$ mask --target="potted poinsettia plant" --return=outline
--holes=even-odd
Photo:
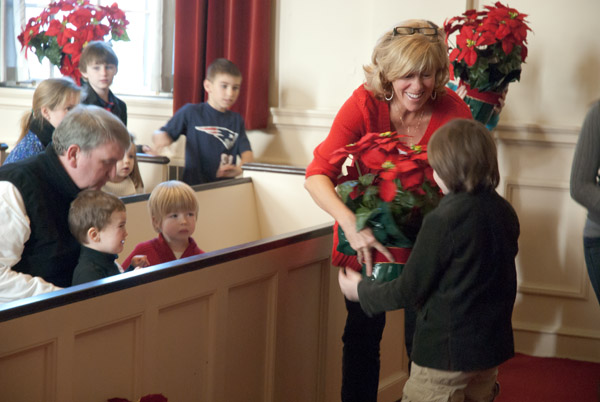
[[[50,63],[59,67],[60,72],[65,76],[70,76],[80,85],[81,75],[78,68],[80,56],[84,46],[90,41],[103,40],[109,33],[112,40],[129,40],[126,30],[128,22],[123,11],[114,3],[110,6],[100,6],[91,4],[89,0],[61,0],[52,2],[44,8],[40,15],[29,20],[18,38],[27,57],[27,49],[34,51],[40,62],[45,58],[49,59]]]
[[[356,214],[357,231],[370,227],[375,238],[389,249],[399,262],[391,263],[377,252],[374,257],[373,272],[370,278],[384,281],[393,279],[399,275],[410,249],[414,243],[424,216],[438,205],[441,193],[433,178],[433,172],[427,161],[426,146],[415,145],[407,146],[400,141],[404,136],[394,132],[367,133],[358,142],[346,145],[333,153],[330,159],[330,163],[338,163],[341,159],[351,158],[351,163],[347,168],[347,174],[337,186],[337,191],[345,205]],[[343,230],[338,228],[339,243],[337,250],[345,255],[357,255],[346,240]],[[363,266],[363,275],[366,276],[366,270]]]
[[[466,102],[471,108],[475,119],[485,124],[489,119],[502,94],[511,82],[520,80],[522,65],[526,59],[528,50],[526,45],[528,31],[531,31],[525,19],[526,15],[497,1],[494,6],[484,6],[484,11],[468,10],[461,15],[445,20],[444,27],[449,51],[451,79],[459,79],[459,85],[465,85],[467,90]]]

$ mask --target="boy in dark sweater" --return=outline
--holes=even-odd
[[[74,271],[72,285],[84,283],[118,274],[124,271],[116,262],[117,254],[122,251],[127,234],[126,227],[126,212],[124,203],[118,198],[110,194],[97,190],[87,190],[80,193],[72,203],[69,212],[69,227],[73,235],[82,245],[78,263]],[[148,266],[147,260],[141,255],[133,262],[128,271],[138,267]]]
[[[110,89],[114,78],[118,71],[118,59],[113,49],[108,43],[101,41],[92,41],[85,46],[82,52],[80,59],[79,68],[82,75],[85,80],[84,87],[86,95],[82,102],[84,104],[96,105],[109,111],[118,117],[127,126],[127,108],[125,102],[116,97]]]
[[[519,224],[517,216],[510,204],[495,192],[499,180],[496,147],[490,132],[480,123],[472,120],[457,119],[443,126],[434,133],[428,145],[428,157],[436,182],[446,195],[435,209],[426,216],[411,253],[400,277],[390,282],[364,281],[359,273],[349,270],[340,270],[339,279],[341,290],[349,300],[358,301],[367,315],[412,306],[417,312],[410,376],[403,390],[403,400],[426,402],[453,400],[485,402],[493,401],[499,390],[496,380],[499,364],[514,356],[514,348],[511,318],[516,295],[517,282],[515,260],[518,249]]]

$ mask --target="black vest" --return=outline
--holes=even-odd
[[[64,169],[51,143],[43,153],[25,160],[3,166],[0,170],[0,181],[8,181],[17,187],[23,198],[27,214],[30,220],[31,235],[25,246],[20,261],[11,268],[15,271],[41,277],[48,282],[61,287],[67,287],[71,285],[74,268],[77,264],[80,249],[80,245],[70,232],[68,225],[68,215],[70,204],[80,191]]]

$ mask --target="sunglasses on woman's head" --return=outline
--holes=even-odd
[[[412,35],[416,33],[423,34],[421,35],[436,37],[438,34],[438,29],[431,27],[406,27],[401,26],[393,28],[393,36],[408,35]]]

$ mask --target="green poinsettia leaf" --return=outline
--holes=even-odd
[[[381,208],[381,213],[377,214],[368,222],[368,226],[371,227],[375,238],[381,243],[385,245],[392,245],[396,247],[401,247],[410,248],[414,243],[414,235],[412,239],[405,233],[407,228],[405,224],[403,228],[397,224],[396,218],[393,213],[390,203],[384,203]],[[412,235],[412,230],[409,230],[409,234]]]
[[[356,181],[348,181],[343,183],[342,183],[337,186],[336,190],[338,194],[344,203],[344,204],[348,205],[348,202],[350,198],[350,193],[352,193],[358,184],[358,182]]]
[[[356,219],[356,226],[357,232],[367,227],[367,222],[375,216],[380,213],[380,209],[376,208],[372,209],[361,206],[357,209],[355,213]]]
[[[111,32],[111,39],[115,41],[130,41],[130,39],[126,31],[122,31],[124,32],[120,35],[118,35],[114,32]]]
[[[59,46],[55,37],[51,37],[48,42],[48,46],[45,51],[45,55],[49,60],[51,64],[59,66],[60,65],[63,54]]]
[[[392,237],[397,237],[402,235],[400,230],[395,221],[390,203],[383,203],[381,209],[382,212],[379,216],[379,220],[385,230],[386,234]]]
[[[375,186],[368,186],[364,191],[361,202],[362,206],[369,209],[374,209],[379,207],[382,201],[379,197],[379,189]]]
[[[369,186],[373,183],[375,179],[375,175],[371,173],[370,173],[360,176],[358,180],[361,186],[365,186],[365,187]]]
[[[31,39],[29,43],[29,47],[33,49],[40,63],[41,63],[43,59],[45,56],[45,51],[42,37],[45,35],[37,35]]]

